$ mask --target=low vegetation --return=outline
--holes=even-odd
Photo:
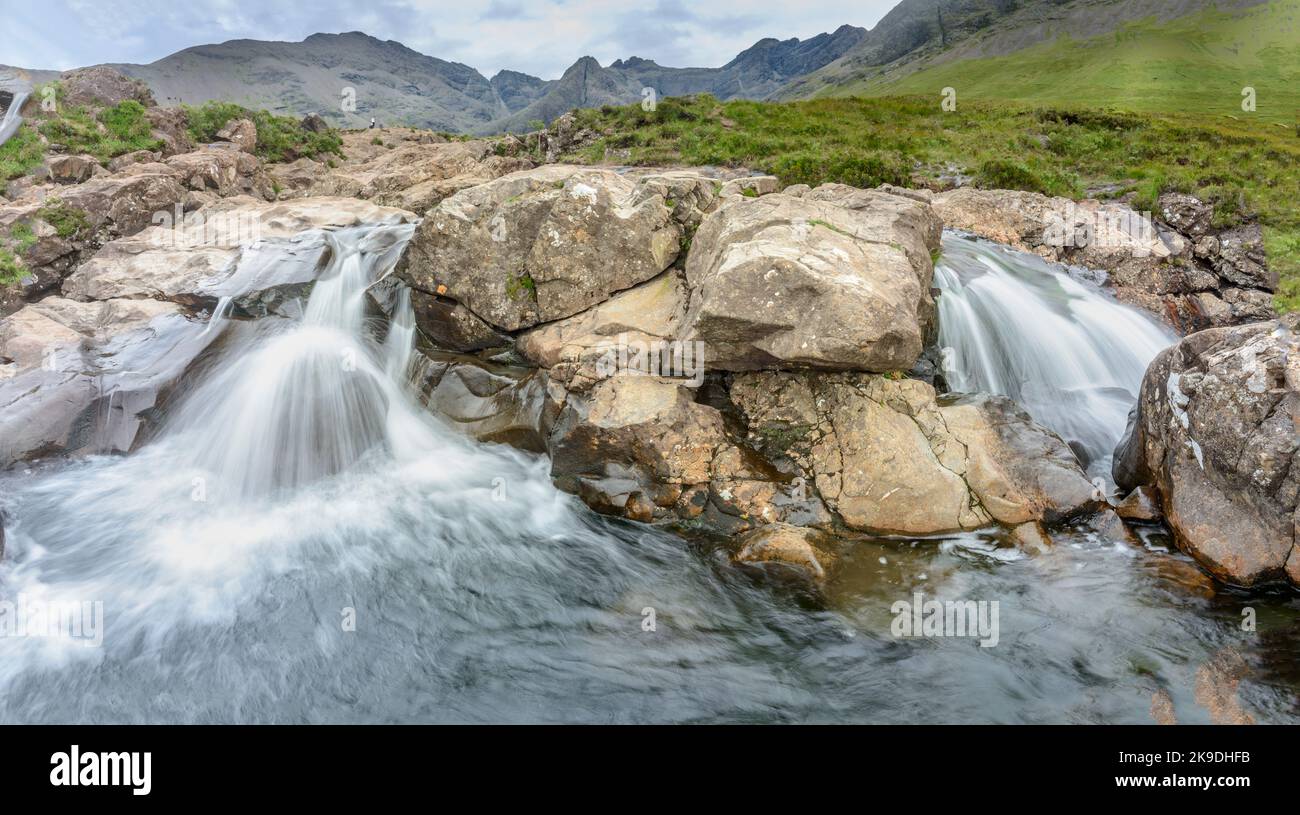
[[[676,164],[744,167],[777,175],[784,184],[838,182],[864,187],[887,183],[944,187],[960,179],[983,187],[1021,189],[1076,198],[1128,196],[1139,210],[1153,210],[1160,192],[1183,191],[1213,202],[1220,226],[1256,217],[1264,227],[1270,262],[1284,281],[1276,302],[1281,310],[1300,310],[1300,210],[1295,197],[1300,185],[1300,140],[1293,131],[1233,119],[983,102],[966,102],[950,113],[941,109],[939,97],[830,98],[788,103],[735,100],[723,103],[710,96],[662,99],[654,111],[615,106],[578,111],[579,124],[603,135],[569,159],[598,163],[605,160],[644,165]]]
[[[36,131],[24,123],[7,142],[0,146],[0,182],[6,181],[26,175],[43,163],[44,146]]]
[[[56,81],[53,85],[56,104],[54,111],[42,111],[31,124],[47,143],[61,146],[61,152],[72,154],[90,154],[103,164],[115,156],[139,150],[158,150],[163,143],[153,136],[144,105],[135,100],[125,100],[115,105],[96,111],[64,102],[62,85]]]
[[[342,140],[334,129],[319,133],[303,128],[299,119],[270,113],[264,110],[253,111],[233,103],[212,101],[199,106],[186,106],[189,134],[196,143],[208,143],[217,140],[217,135],[230,121],[243,118],[253,122],[257,134],[256,155],[268,162],[291,161],[300,157],[321,157],[329,154],[342,156]]]

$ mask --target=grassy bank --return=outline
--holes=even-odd
[[[1223,226],[1256,216],[1263,225],[1270,261],[1284,279],[1277,301],[1280,309],[1300,311],[1300,140],[1294,131],[1226,118],[1210,119],[1173,114],[1135,114],[1083,108],[1040,107],[996,102],[962,102],[952,113],[941,110],[938,97],[831,98],[789,103],[734,101],[722,103],[709,96],[662,100],[655,111],[613,106],[577,112],[581,124],[604,135],[571,159],[589,162],[740,166],[778,175],[785,184],[837,181],[863,187],[885,183],[938,185],[960,172],[981,187],[1022,189],[1077,198],[1102,190],[1108,195],[1132,194],[1138,209],[1150,210],[1161,191],[1184,191],[1214,202],[1217,222]]]

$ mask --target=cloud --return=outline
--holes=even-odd
[[[489,76],[504,67],[555,79],[579,56],[590,53],[604,64],[633,55],[675,66],[720,66],[762,37],[806,38],[846,23],[868,27],[874,24],[897,0],[803,0],[799,3],[714,0],[705,5],[673,0],[470,0],[452,4],[444,0],[315,0],[311,4],[270,0],[206,0],[202,3],[159,3],[155,0],[43,0],[13,4],[6,12],[6,34],[0,61],[30,68],[67,68],[106,62],[148,63],[187,47],[239,38],[298,41],[316,32],[335,33],[360,30],[379,38],[395,40],[432,56],[473,66]]]

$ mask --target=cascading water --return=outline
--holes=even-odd
[[[1094,283],[1072,277],[1065,268],[991,242],[945,232],[940,261],[936,264],[935,281],[939,290],[939,339],[947,382],[953,391],[996,393],[1020,403],[1039,423],[1056,431],[1079,452],[1091,476],[1109,480],[1111,455],[1125,428],[1128,411],[1136,401],[1142,378],[1150,361],[1177,338],[1148,316],[1105,295]]]
[[[0,474],[0,509],[7,518],[7,551],[0,563],[0,722],[915,721],[920,712],[937,721],[1149,721],[1152,691],[1167,689],[1183,721],[1206,721],[1192,694],[1197,668],[1223,646],[1237,644],[1253,665],[1288,667],[1295,641],[1239,636],[1238,605],[1208,606],[1202,595],[1170,590],[1169,570],[1189,566],[1166,555],[1144,556],[1059,532],[1052,557],[1022,558],[986,532],[921,541],[853,541],[820,609],[654,528],[606,521],[552,487],[547,460],[501,446],[476,444],[421,410],[405,383],[415,325],[401,297],[388,329],[366,320],[365,289],[392,267],[411,229],[384,225],[332,234],[329,263],[299,319],[222,320],[223,348],[153,441],[128,456],[53,462]],[[890,635],[891,604],[916,592],[935,599],[1001,599],[1001,644],[897,640]],[[102,627],[80,639],[17,633],[11,622],[25,607],[62,608],[102,603]],[[1294,721],[1297,684],[1282,673],[1246,686],[1247,704],[1259,720]],[[1295,621],[1297,612],[1275,604],[1270,614]]]

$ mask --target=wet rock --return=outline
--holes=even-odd
[[[1219,579],[1244,587],[1284,580],[1296,581],[1297,494],[1300,490],[1300,344],[1296,315],[1289,315],[1283,320],[1197,332],[1156,357],[1148,368],[1130,428],[1116,451],[1113,474],[1121,488],[1154,487],[1159,493],[1164,515],[1179,545]]]
[[[1082,513],[1094,506],[1093,490],[1068,448],[1056,435],[1038,426],[1008,400],[992,397],[973,397],[940,406],[931,387],[920,382],[865,375],[765,373],[736,375],[729,395],[746,416],[750,443],[774,460],[788,459],[847,526],[868,531],[919,534],[975,528],[997,521],[1012,526],[1035,520],[1053,523]]]
[[[1011,533],[1011,540],[1020,549],[1031,554],[1042,554],[1050,551],[1053,545],[1053,541],[1040,522],[1028,522],[1015,527]]]
[[[1113,509],[1104,508],[1088,519],[1088,526],[1098,534],[1102,540],[1134,546],[1140,546],[1140,541]]]
[[[416,322],[421,332],[437,347],[449,350],[467,352],[509,345],[513,341],[509,336],[498,331],[475,315],[463,305],[417,290],[411,290],[410,295]]]
[[[503,443],[534,452],[543,452],[547,449],[542,428],[548,419],[544,414],[547,404],[544,378],[528,370],[486,365],[477,360],[433,352],[422,354],[415,378],[418,390],[426,406],[458,429],[481,441]]]
[[[550,440],[553,476],[561,488],[578,494],[583,486],[589,489],[612,477],[636,479],[639,488],[625,492],[629,499],[636,494],[642,495],[653,505],[667,507],[675,503],[684,486],[710,482],[714,452],[726,439],[720,412],[695,402],[690,389],[646,376],[624,374],[598,382],[586,395],[568,394]]]
[[[181,313],[176,305],[152,300],[115,299],[102,302],[79,302],[58,297],[50,297],[30,305],[0,321],[0,358],[15,365],[14,372],[20,373],[42,365],[57,370],[59,355],[76,355],[82,343],[103,343],[123,332],[143,327],[158,316]]]
[[[1172,699],[1166,690],[1162,689],[1153,692],[1150,713],[1154,722],[1159,725],[1177,725],[1177,720]]]
[[[1163,520],[1163,514],[1160,507],[1159,496],[1151,486],[1139,486],[1131,491],[1123,500],[1114,507],[1116,514],[1123,520],[1154,523]]]
[[[1194,700],[1209,712],[1212,724],[1245,725],[1256,723],[1254,717],[1244,709],[1238,697],[1240,682],[1250,674],[1249,667],[1239,652],[1229,646],[1217,652],[1198,668],[1194,688]]]
[[[833,541],[830,536],[817,530],[783,524],[771,524],[753,530],[738,537],[735,542],[738,549],[735,555],[736,560],[743,563],[776,563],[796,567],[816,582],[825,582],[835,567],[837,559],[832,550]]]
[[[931,253],[939,246],[940,224],[928,207],[911,199],[836,185],[824,185],[799,197],[776,193],[750,199],[736,198],[706,218],[694,238],[685,268],[691,301],[681,336],[706,344],[709,369],[745,371],[772,367],[883,371],[908,370],[919,356],[934,321],[934,303],[929,290],[933,272]]]
[[[155,421],[158,407],[197,358],[220,334],[204,331],[205,326],[176,313],[162,313],[143,327],[130,328],[109,338],[103,345],[67,349],[52,356],[50,364],[30,369],[0,383],[0,409],[5,417],[5,433],[0,438],[0,467],[46,455],[126,452],[134,448]]]
[[[429,213],[412,241],[399,274],[414,288],[430,293],[442,291],[500,330],[512,331],[572,315],[609,298],[614,293],[654,277],[670,266],[680,250],[682,230],[659,194],[611,171],[556,165],[511,174],[462,191],[446,199]]]
[[[298,199],[287,202],[267,203],[251,198],[228,198],[203,210],[188,226],[157,225],[131,236],[108,243],[63,282],[63,295],[74,300],[107,300],[119,298],[153,298],[210,310],[222,296],[240,296],[236,306],[254,315],[273,309],[282,296],[305,292],[303,287],[314,281],[329,249],[323,232],[371,223],[398,223],[414,221],[414,214],[353,199]]]

